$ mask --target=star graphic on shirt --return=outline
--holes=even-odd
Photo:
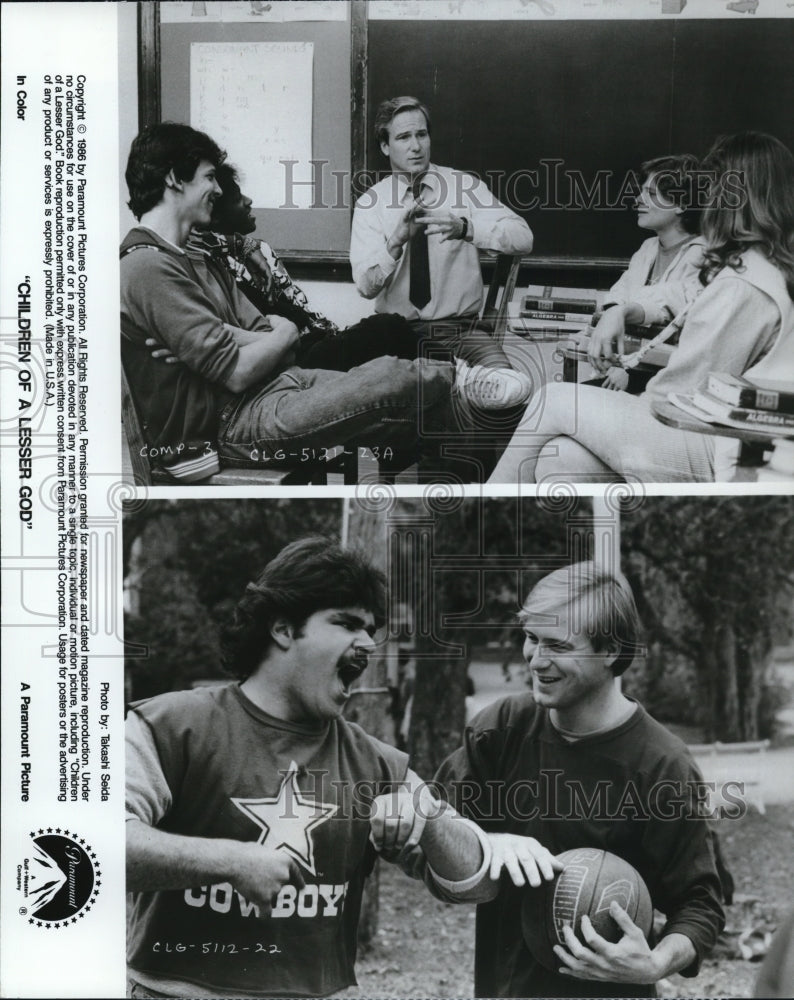
[[[232,802],[262,829],[258,843],[275,850],[284,850],[312,874],[316,876],[312,831],[336,813],[339,806],[325,804],[306,797],[301,791],[298,784],[298,765],[292,760],[276,796],[259,798],[231,798]]]

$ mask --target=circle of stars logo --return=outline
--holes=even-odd
[[[99,861],[91,845],[76,833],[67,829],[47,827],[29,832],[34,849],[26,862],[28,875],[26,895],[27,903],[28,925],[49,930],[63,928],[80,923],[91,909],[99,894],[102,874]]]

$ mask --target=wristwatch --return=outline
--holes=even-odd
[[[460,240],[465,240],[468,234],[469,227],[468,218],[464,216],[461,220],[463,224],[463,229],[461,234],[459,237]]]

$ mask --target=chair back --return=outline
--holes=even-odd
[[[121,371],[121,390],[122,420],[128,447],[133,474],[136,483],[142,485],[151,485],[153,480],[150,463],[146,454],[146,442],[142,424],[129,385],[122,362]]]
[[[496,339],[502,339],[507,326],[507,314],[508,306],[513,297],[519,274],[521,255],[498,253],[496,259],[493,274],[481,315],[480,326],[490,331]]]

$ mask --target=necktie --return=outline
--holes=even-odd
[[[427,233],[424,226],[420,226],[410,239],[409,286],[409,298],[411,302],[417,309],[422,309],[431,299],[431,289]],[[413,187],[413,193],[415,201],[419,200],[421,192],[421,181],[415,181]]]

